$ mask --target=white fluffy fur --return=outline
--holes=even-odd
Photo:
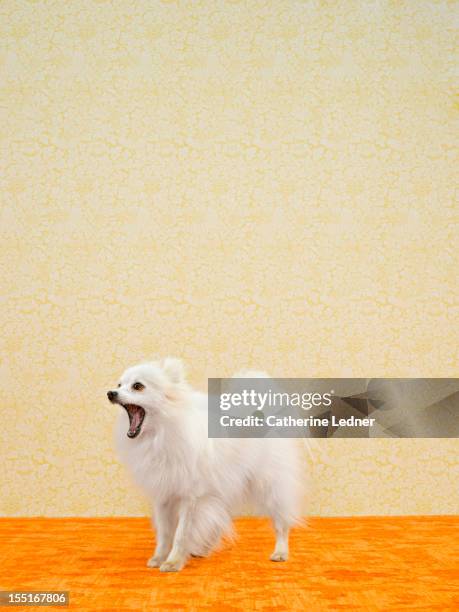
[[[232,517],[250,504],[256,512],[269,515],[272,519],[276,534],[276,547],[270,559],[284,562],[288,556],[288,529],[300,520],[301,491],[300,486],[300,455],[295,439],[210,439],[207,435],[207,396],[190,388],[185,382],[183,366],[180,360],[169,358],[160,363],[156,362],[135,366],[125,371],[117,389],[119,403],[140,405],[146,413],[140,434],[132,440],[126,436],[129,424],[127,412],[121,406],[117,427],[117,447],[121,458],[130,470],[137,484],[141,486],[153,505],[157,545],[154,553],[148,562],[149,567],[160,567],[161,571],[177,571],[182,569],[190,555],[206,556],[217,546],[223,536],[232,533]],[[132,390],[133,382],[140,382],[146,387],[140,391]],[[237,376],[263,376],[252,371]]]

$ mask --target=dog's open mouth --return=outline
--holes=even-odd
[[[137,437],[141,430],[142,425],[145,417],[145,410],[141,407],[137,405],[132,404],[123,405],[129,417],[130,425],[127,434],[128,438],[133,438]]]

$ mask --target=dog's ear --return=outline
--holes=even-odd
[[[162,366],[163,370],[168,378],[172,383],[177,384],[183,382],[185,378],[185,372],[183,363],[180,359],[176,358],[169,357],[164,359]]]

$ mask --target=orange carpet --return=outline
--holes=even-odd
[[[145,564],[153,549],[153,539],[147,519],[0,519],[0,590],[70,590],[70,608],[82,610],[216,610],[220,611],[253,610],[305,611],[316,610],[459,610],[459,517],[373,517],[369,518],[311,518],[308,528],[294,531],[291,540],[291,560],[286,563],[274,563],[267,560],[274,544],[268,521],[261,519],[241,519],[236,522],[239,537],[237,542],[207,559],[193,559],[181,573],[167,574],[147,568]]]

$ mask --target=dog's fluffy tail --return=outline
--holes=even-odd
[[[200,499],[194,509],[192,523],[190,546],[190,553],[194,556],[206,556],[219,545],[223,537],[232,539],[234,535],[231,517],[227,509],[223,503],[219,498],[212,496],[208,496]]]

